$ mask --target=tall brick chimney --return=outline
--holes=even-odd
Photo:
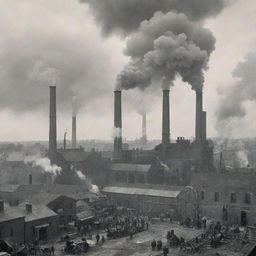
[[[163,92],[163,97],[162,116],[162,147],[163,153],[165,156],[167,148],[170,143],[170,111],[169,94],[170,90],[164,89]]]
[[[122,107],[121,92],[120,90],[116,90],[115,92],[114,90],[114,159],[115,161],[119,161],[122,160]]]
[[[76,148],[76,115],[73,115],[72,118],[72,148]]]
[[[56,86],[50,86],[50,101],[49,120],[49,157],[52,163],[56,163],[57,151],[57,138],[56,111]]]
[[[203,102],[203,95],[202,91],[197,90],[196,93],[196,116],[195,133],[195,138],[197,143],[202,143],[203,131],[202,127],[203,121],[202,123],[203,117],[202,119],[203,113],[202,114]]]
[[[146,144],[147,138],[146,123],[146,113],[143,113],[142,116],[142,138],[143,142],[145,142]]]
[[[202,111],[202,140],[204,143],[207,139],[207,115],[206,111]]]

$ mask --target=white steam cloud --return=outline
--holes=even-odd
[[[90,179],[89,179],[79,170],[77,170],[75,171],[79,179],[80,179],[85,182],[90,191],[97,194],[99,193],[99,189],[97,185],[91,183]]]
[[[25,157],[24,162],[25,163],[31,163],[33,167],[39,166],[40,167],[46,172],[52,174],[54,176],[56,176],[61,173],[61,167],[58,166],[54,164],[55,165],[51,165],[51,163],[50,159],[45,157],[43,158],[42,158],[38,155],[32,155],[34,156],[29,156]]]

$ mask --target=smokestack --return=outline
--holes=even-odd
[[[222,168],[223,156],[223,152],[221,150],[220,155],[220,159],[219,166],[221,170]]]
[[[67,131],[65,131],[64,136],[63,147],[65,151],[66,149],[66,139]]]
[[[203,132],[202,131],[202,126],[203,120],[202,115],[203,117],[202,110],[203,104],[202,91],[197,90],[196,93],[196,119],[195,136],[196,142],[201,143],[202,141]]]
[[[142,116],[142,138],[143,142],[146,142],[147,140],[146,124],[146,113],[143,113]]]
[[[202,141],[205,142],[206,142],[207,138],[207,116],[206,111],[203,111],[202,114]]]
[[[3,212],[4,210],[4,200],[0,199],[0,212]]]
[[[121,92],[120,90],[116,90],[115,92],[114,90],[114,160],[122,160],[122,109]]]
[[[32,174],[29,174],[29,185],[32,185]]]
[[[56,119],[56,86],[50,86],[50,104],[49,129],[49,157],[52,163],[56,163],[57,149],[57,138]]]
[[[73,115],[72,118],[72,148],[76,148],[76,115]]]
[[[167,147],[170,143],[170,112],[169,97],[169,93],[170,91],[166,89],[164,89],[163,92],[163,97],[162,122],[162,145],[164,150],[166,150]]]

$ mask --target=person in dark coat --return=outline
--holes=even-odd
[[[157,242],[157,250],[160,251],[162,250],[162,242],[163,241],[159,240]]]
[[[163,255],[166,256],[168,255],[169,251],[169,249],[165,246],[164,245],[163,251]]]
[[[151,243],[152,250],[154,251],[157,245],[156,241],[155,240],[154,238],[153,241]]]
[[[98,245],[100,237],[98,233],[96,236],[96,242]]]

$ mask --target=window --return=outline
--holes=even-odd
[[[219,192],[215,192],[214,195],[214,200],[215,202],[219,202],[220,200],[220,196]]]
[[[250,193],[246,193],[245,195],[244,202],[246,204],[251,204],[251,194]]]
[[[134,175],[133,174],[129,174],[128,177],[128,183],[134,183],[135,181]]]
[[[144,179],[144,175],[143,174],[139,174],[138,178],[138,182],[143,184],[145,182]]]
[[[115,175],[115,181],[118,182],[120,181],[120,175],[121,174],[117,173]]]
[[[230,202],[232,203],[236,203],[237,201],[236,194],[235,193],[231,193]]]
[[[203,190],[202,192],[201,190],[200,195],[201,200],[204,200],[205,196],[205,194]]]

